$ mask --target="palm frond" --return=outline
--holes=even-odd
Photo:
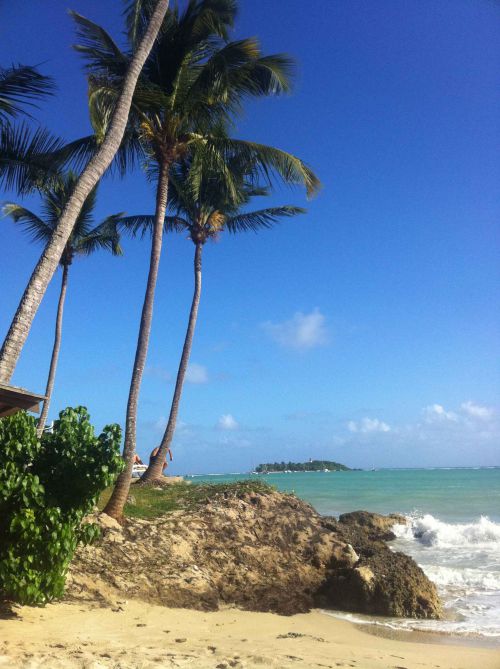
[[[212,35],[216,35],[224,40],[228,40],[228,28],[233,27],[237,9],[237,5],[235,0],[190,0],[183,15],[179,21],[179,28],[185,33],[190,35],[192,40],[199,41],[207,39]]]
[[[168,207],[171,211],[179,213],[182,212],[186,213],[189,217],[193,216],[192,204],[197,201],[192,196],[191,182],[192,182],[190,170],[191,162],[186,160],[175,164],[171,168],[169,174]]]
[[[95,135],[88,135],[64,144],[57,150],[53,154],[53,159],[57,162],[61,169],[70,169],[76,172],[81,172],[89,161],[95,154],[98,148],[98,143]]]
[[[152,232],[154,225],[155,219],[154,215],[139,215],[124,216],[117,222],[118,228],[129,234],[130,236],[143,238],[147,234]],[[165,216],[165,230],[172,232],[180,232],[188,227],[188,222],[180,216]]]
[[[154,224],[154,215],[144,215],[138,214],[124,217],[118,222],[118,229],[133,237],[139,236],[142,238],[146,234],[152,231]]]
[[[303,208],[289,205],[278,207],[274,207],[238,214],[234,216],[226,218],[225,227],[230,233],[235,233],[251,231],[256,232],[260,229],[265,228],[271,228],[283,218],[287,218],[307,213],[307,210]]]
[[[115,83],[102,77],[98,78],[93,76],[89,78],[88,101],[90,121],[96,138],[97,146],[103,141],[112,119],[113,114],[119,95],[119,90]]]
[[[9,117],[15,117],[22,113],[30,117],[24,106],[36,106],[36,100],[42,97],[52,95],[55,89],[54,81],[51,77],[41,74],[36,67],[24,65],[13,66],[9,68],[0,68],[0,124],[5,123]]]
[[[60,149],[54,152],[53,159],[57,162],[61,169],[70,169],[76,172],[80,173],[95,154],[99,147],[99,143],[96,135],[88,135],[63,145]],[[144,148],[139,139],[133,127],[129,126],[125,131],[122,141],[107,172],[112,175],[117,174],[121,177],[141,163],[145,158]]]
[[[0,185],[6,189],[14,190],[21,194],[25,194],[37,188],[41,189],[52,186],[59,177],[60,163],[54,158],[64,145],[62,140],[54,136],[47,130],[43,128],[39,128],[34,131],[27,125],[21,124],[15,127],[8,124],[0,128]]]
[[[149,24],[149,21],[156,5],[155,0],[131,0],[127,2],[123,12],[125,19],[126,29],[129,42],[134,50],[142,38]]]
[[[54,228],[61,215],[66,204],[74,189],[75,183],[75,175],[70,173],[62,176],[59,182],[49,189],[44,189],[41,206],[43,218]]]
[[[85,255],[89,255],[97,250],[102,249],[109,250],[114,256],[122,255],[123,251],[120,245],[120,236],[118,228],[119,221],[124,217],[124,212],[108,216],[103,222],[90,231],[84,236],[76,238],[73,243],[74,253]]]
[[[290,205],[264,208],[254,211],[244,211],[252,197],[269,195],[269,188],[260,186],[255,182],[255,171],[258,167],[254,160],[244,161],[237,152],[230,157],[223,170],[205,146],[201,142],[183,161],[172,166],[169,173],[169,208],[176,212],[176,216],[184,219],[184,227],[188,229],[191,239],[196,243],[203,243],[208,239],[215,238],[225,229],[232,233],[252,231],[271,227],[282,219],[306,213],[304,208]],[[223,128],[220,133],[220,139],[224,139]],[[218,152],[218,157],[224,156],[224,152]],[[214,146],[212,153],[217,153]]]
[[[293,60],[287,56],[279,54],[262,57],[259,42],[254,39],[245,39],[231,42],[215,52],[203,67],[190,91],[189,96],[193,106],[206,99],[212,106],[221,104],[237,112],[244,96],[259,96],[274,95],[289,92],[291,88],[291,81],[294,65]]]
[[[47,224],[34,213],[22,206],[15,203],[6,203],[2,208],[2,212],[5,217],[10,217],[15,223],[20,224],[33,240],[45,243],[51,238],[55,226]]]
[[[90,192],[83,203],[79,214],[75,223],[73,234],[83,237],[88,234],[94,219],[94,211],[96,206],[99,184],[97,184]],[[77,177],[74,173],[70,173],[72,178],[68,187],[63,204],[65,207],[67,201],[73,192],[74,188],[76,187]]]
[[[249,183],[244,183],[244,191],[247,198],[249,199],[253,197],[261,197],[270,195],[270,191],[269,187],[260,186]]]
[[[197,145],[201,144],[215,156],[220,156],[219,160],[229,161],[235,156],[239,156],[240,160],[254,165],[260,178],[265,179],[263,180],[272,187],[273,181],[277,176],[289,185],[303,185],[306,189],[308,197],[312,196],[319,190],[321,183],[310,167],[294,155],[276,148],[258,143],[230,138],[212,137],[193,137],[192,142]]]
[[[94,74],[99,73],[108,76],[124,76],[128,65],[128,55],[123,53],[109,34],[102,27],[72,10],[69,11],[76,24],[76,32],[79,43],[74,45],[74,49],[81,53],[86,62],[86,69]]]
[[[165,230],[172,232],[181,232],[189,229],[190,225],[189,221],[185,218],[179,215],[174,216],[165,216]]]

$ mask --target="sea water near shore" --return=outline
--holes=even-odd
[[[394,527],[397,538],[390,546],[412,556],[437,586],[445,608],[446,620],[440,621],[387,619],[353,615],[341,615],[349,620],[397,629],[432,631],[500,641],[500,468],[403,469],[367,471],[279,473],[262,476],[263,480],[284,491],[291,491],[310,503],[322,514],[337,516],[342,513],[359,509],[382,513],[402,513],[410,519],[410,525]],[[249,478],[248,473],[194,477],[196,481],[221,482]]]

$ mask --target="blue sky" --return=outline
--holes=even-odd
[[[329,458],[355,467],[500,465],[498,264],[499,90],[498,81],[500,6],[491,0],[327,0],[276,2],[242,0],[235,37],[258,35],[266,52],[288,52],[298,60],[298,73],[293,96],[248,103],[237,134],[294,152],[313,166],[323,182],[322,193],[306,205],[301,191],[278,190],[272,202],[305,205],[310,213],[258,235],[227,236],[205,248],[203,294],[190,371],[182,402],[172,473],[244,471],[266,460]],[[101,254],[75,261],[70,273],[62,349],[50,417],[67,405],[86,404],[97,426],[123,421],[148,261],[148,242],[125,240],[122,259]],[[42,70],[57,78],[58,96],[44,103],[36,117],[68,140],[87,133],[86,86],[79,57],[70,49],[75,34],[66,8],[76,9],[120,37],[120,3],[110,0],[51,0],[50,4],[29,0],[22,3],[0,3],[0,63],[43,63]],[[139,409],[138,451],[144,456],[159,441],[168,411],[192,290],[192,244],[182,236],[167,238],[163,253],[148,364]],[[0,333],[4,333],[41,250],[7,219],[0,220],[1,282]],[[42,392],[48,368],[60,275],[56,275],[46,295],[12,381]],[[97,214],[152,212],[153,191],[139,171],[122,181],[107,179],[101,184]],[[36,197],[26,203],[37,211]],[[13,198],[4,191],[0,201]]]

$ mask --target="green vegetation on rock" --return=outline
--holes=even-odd
[[[188,511],[195,510],[205,503],[214,501],[218,499],[225,500],[237,498],[248,493],[268,493],[275,488],[259,480],[249,480],[230,483],[206,484],[193,484],[186,482],[181,482],[157,486],[145,486],[134,484],[131,487],[127,502],[124,509],[124,516],[133,518],[152,519],[171,512],[181,510]],[[102,495],[98,506],[102,511],[111,493],[111,489],[107,489]]]

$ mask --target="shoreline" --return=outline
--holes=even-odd
[[[279,490],[292,493],[311,504],[323,518],[351,512],[353,508],[361,508],[373,513],[390,514],[396,512],[406,516],[419,532],[413,537],[405,530],[396,531],[396,541],[387,543],[390,549],[412,557],[438,589],[446,614],[440,629],[433,624],[408,625],[403,621],[400,626],[403,633],[421,633],[449,635],[462,643],[462,639],[469,639],[486,647],[495,647],[500,641],[495,635],[498,631],[498,617],[500,609],[500,564],[498,556],[500,517],[491,502],[485,501],[478,491],[483,488],[499,491],[498,466],[479,467],[385,468],[377,472],[353,471],[358,482],[352,485],[342,477],[329,484],[326,473],[319,477],[317,486],[313,483],[314,476],[295,476],[312,472],[293,472],[283,477],[279,471],[268,476],[256,475],[252,478],[265,479]],[[465,503],[452,506],[445,500],[465,481],[471,484]],[[365,494],[366,490],[373,492],[382,489],[381,483],[390,476],[395,492],[374,495]],[[212,482],[243,478],[243,476],[218,475],[211,477]],[[420,506],[421,485],[430,492],[424,508]],[[474,563],[469,562],[468,552],[474,554]],[[377,484],[365,483],[370,475]],[[408,492],[408,501],[400,495]],[[480,543],[484,543],[482,554]]]
[[[246,669],[264,667],[303,669],[313,667],[349,667],[359,669],[433,669],[438,666],[442,669],[498,669],[500,665],[500,652],[490,649],[450,644],[390,639],[368,633],[352,623],[334,618],[317,610],[288,617],[269,613],[258,613],[229,608],[214,612],[166,608],[134,600],[117,600],[112,607],[103,608],[92,604],[62,602],[48,605],[44,608],[17,607],[18,619],[0,619],[0,665],[15,669],[39,668],[50,669],[151,669],[163,667],[197,667],[201,669],[222,668]]]
[[[98,518],[103,530],[101,542],[79,549],[71,568],[66,599],[42,608],[14,607],[15,617],[0,619],[0,667],[17,669],[159,669],[163,667],[197,667],[201,669],[248,669],[260,667],[291,669],[350,667],[356,669],[500,669],[500,648],[476,638],[460,637],[440,631],[428,633],[361,624],[335,609],[335,599],[323,591],[322,599],[312,599],[332,555],[351,570],[350,536],[361,551],[375,546],[374,562],[362,563],[359,574],[378,580],[384,597],[390,597],[395,611],[408,609],[429,618],[440,604],[434,601],[434,586],[413,572],[403,554],[393,565],[390,550],[383,546],[389,522],[397,516],[385,517],[360,511],[346,514],[341,522],[324,523],[310,505],[281,493],[247,489],[235,491],[226,487],[224,495],[215,496],[189,511],[179,509],[150,520],[130,519],[124,528],[104,514]],[[305,560],[301,551],[313,547],[318,551]],[[251,534],[258,520],[260,535]],[[383,610],[387,603],[383,599],[375,610]],[[328,609],[311,608],[325,603]],[[276,611],[290,615],[255,611]],[[327,577],[337,577],[334,569]],[[329,580],[332,588],[339,581]],[[158,562],[166,566],[157,571]]]
[[[374,615],[374,622],[361,622],[355,619],[357,614],[351,614],[342,611],[332,611],[317,609],[322,614],[352,625],[360,631],[373,636],[410,643],[436,644],[470,648],[480,648],[496,650],[500,653],[500,637],[488,637],[477,633],[477,635],[465,634],[461,635],[453,632],[447,632],[443,630],[422,630],[393,627],[375,622],[377,619]],[[349,619],[350,614],[353,619]]]
[[[479,635],[475,637],[465,635],[461,636],[450,632],[438,631],[430,631],[408,630],[370,625],[364,625],[359,623],[351,622],[355,627],[363,632],[374,636],[388,639],[401,641],[406,643],[434,644],[438,641],[439,645],[469,648],[479,648],[493,650],[499,652],[499,668],[500,666],[500,638],[496,641]]]

